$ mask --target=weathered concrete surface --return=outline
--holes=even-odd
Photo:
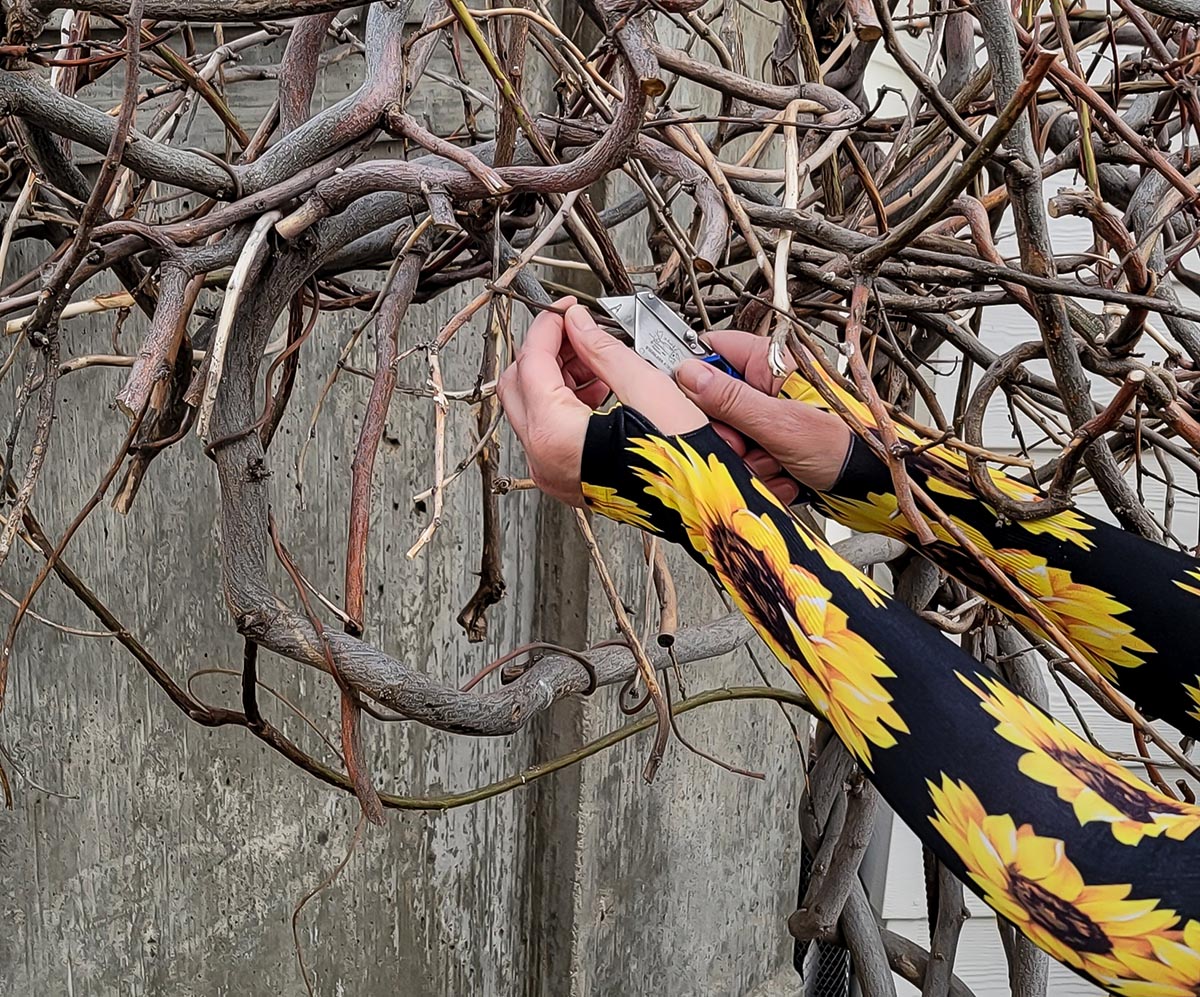
[[[2,739],[36,781],[79,797],[71,801],[39,793],[17,780],[18,810],[0,817],[0,909],[10,930],[0,933],[0,993],[294,993],[297,982],[289,923],[292,907],[341,857],[355,820],[355,804],[292,769],[237,730],[205,731],[183,719],[112,640],[67,637],[34,623],[21,633]],[[323,993],[390,993],[400,979],[416,994],[505,992],[519,957],[526,799],[513,795],[443,816],[393,815],[387,831],[371,834],[341,881],[305,911],[302,935]],[[241,652],[219,592],[215,475],[194,441],[160,462],[127,520],[103,507],[71,547],[70,562],[177,676],[205,667],[238,667]],[[480,512],[477,492],[468,487],[451,490],[445,526],[425,554],[410,564],[402,554],[426,521],[408,501],[431,477],[429,450],[393,442],[380,453],[370,580],[369,637],[453,684],[528,633],[532,502],[522,495],[507,512],[510,596],[492,615],[493,635],[484,647],[468,645],[452,618],[476,584],[470,557]],[[273,454],[276,516],[289,545],[309,576],[336,600],[340,592],[351,441],[365,397],[364,381],[344,375],[332,394],[306,466],[306,508],[297,503],[292,465],[321,373],[331,368],[350,321],[336,318],[324,325],[308,356],[292,415]],[[35,505],[50,529],[61,530],[90,491],[121,438],[123,420],[107,408],[120,375],[91,370],[65,379],[52,460]],[[381,787],[420,794],[488,782],[528,763],[528,738],[477,740],[447,737],[418,727],[375,728],[368,746]],[[336,731],[336,692],[324,677],[269,659],[263,677],[329,732]],[[430,439],[428,402],[398,402],[386,435],[394,441]],[[51,584],[37,609],[51,619],[94,627],[67,595]],[[3,587],[21,592],[33,572],[34,559],[21,551],[4,570]],[[197,680],[196,691],[214,701],[237,702],[232,679],[211,675]],[[108,330],[76,322],[68,329],[73,351],[103,340]],[[271,704],[295,738],[326,761],[331,756],[318,739]],[[464,298],[457,294],[410,327],[416,336]],[[452,454],[466,453],[470,443],[464,412],[449,440]],[[467,364],[450,361],[446,376],[452,385],[469,383]]]
[[[639,777],[650,745],[644,740],[623,743],[594,765],[582,766],[572,792],[572,820],[561,832],[575,835],[570,976],[545,993],[584,995],[744,995],[791,962],[792,943],[782,922],[794,907],[800,857],[795,808],[799,794],[799,755],[793,734],[777,706],[741,703],[685,716],[678,723],[691,742],[727,762],[766,774],[762,781],[732,774],[692,755],[675,740],[654,785],[647,787]],[[641,614],[647,582],[640,543],[630,543],[629,531],[604,520],[593,524],[627,606]],[[679,551],[670,551],[684,619],[701,620],[726,611],[707,576]],[[559,711],[560,730],[586,741],[622,722],[615,693],[611,691],[573,713]],[[747,652],[707,666],[686,677],[689,689],[762,682]],[[616,635],[604,594],[594,580],[589,589],[588,631],[592,641]],[[618,230],[616,242],[626,260],[648,263],[643,218]],[[742,32],[748,66],[758,68],[774,42],[761,31]],[[546,550],[569,549],[576,560],[585,557],[569,526],[542,540]],[[716,111],[693,85],[683,84],[675,92],[676,106]],[[791,682],[766,651],[759,650],[772,682]],[[660,37],[669,42],[682,40],[660,23]],[[681,225],[691,224],[691,209],[678,213]],[[629,191],[611,191],[615,200]]]
[[[536,787],[445,815],[391,814],[386,829],[369,833],[337,883],[311,902],[301,916],[300,941],[319,995],[380,995],[743,995],[779,973],[791,956],[784,921],[794,902],[796,751],[789,729],[774,706],[730,704],[690,714],[680,722],[690,739],[723,758],[767,773],[764,782],[728,774],[674,744],[653,787],[640,780],[648,741],[636,739]],[[341,860],[356,820],[357,804],[288,766],[241,731],[200,729],[181,716],[110,637],[70,637],[27,620],[18,644],[0,742],[40,789],[15,776],[16,808],[0,818],[0,995],[265,995],[302,993],[289,924],[294,905]],[[377,468],[368,592],[368,638],[448,682],[459,683],[490,658],[533,636],[579,644],[611,635],[609,617],[568,520],[526,492],[504,499],[506,600],[491,612],[492,633],[484,646],[469,645],[452,618],[473,590],[480,503],[474,475],[461,477],[448,492],[445,525],[417,561],[402,555],[427,520],[409,500],[432,480],[432,413],[427,399],[396,396]],[[67,560],[179,678],[199,668],[239,668],[241,648],[219,593],[215,473],[194,438],[157,461],[129,517],[99,508],[71,546]],[[303,502],[297,496],[295,463],[310,411],[355,317],[325,316],[306,352],[290,415],[271,453],[275,514],[289,546],[308,575],[334,600],[340,599],[350,456],[369,383],[345,372],[330,394],[305,464]],[[560,707],[523,736],[485,741],[455,738],[413,726],[372,724],[367,744],[380,788],[431,794],[496,779],[623,723],[612,693]],[[51,458],[33,504],[51,534],[63,529],[92,490],[127,425],[110,405],[123,373],[96,368],[64,378]],[[336,741],[336,690],[326,678],[268,657],[261,675]],[[632,532],[604,523],[597,528],[623,594],[639,619],[646,576]],[[723,611],[700,570],[676,560],[687,620]],[[688,688],[759,681],[745,653],[693,671]],[[466,387],[474,378],[479,330],[468,328],[444,359],[448,386]],[[112,322],[87,319],[68,323],[65,345],[75,354],[109,350]],[[404,335],[408,344],[422,340],[467,298],[458,290],[410,317]],[[34,607],[50,619],[86,628],[96,624],[52,581]],[[21,548],[0,573],[0,587],[20,595],[39,562]],[[269,713],[317,757],[333,757],[315,735],[273,701]],[[454,410],[447,459],[454,462],[472,447],[473,414]],[[211,674],[197,679],[195,691],[214,702],[237,703],[236,678]],[[416,358],[399,371],[403,383],[422,384],[423,366]],[[143,329],[135,315],[126,324],[121,343],[129,350]],[[372,341],[365,336],[351,363],[369,369]],[[508,443],[504,466],[520,475],[524,460]],[[243,106],[266,106],[259,90]],[[188,142],[198,144],[203,112]]]

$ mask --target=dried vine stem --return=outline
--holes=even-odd
[[[649,699],[653,704],[658,723],[656,738],[643,772],[644,780],[652,783],[664,755],[671,731],[670,706],[658,681],[657,674],[631,624],[585,514],[577,508],[575,518],[619,631],[634,655],[640,677],[646,688]]]
[[[884,452],[896,491],[898,506],[912,527],[919,542],[923,544],[933,543],[937,540],[924,518],[919,513],[913,500],[911,483],[903,466],[902,459],[907,448],[900,443],[897,433],[872,381],[863,355],[862,332],[870,289],[860,279],[855,283],[850,300],[850,309],[845,328],[845,349],[849,366],[856,386],[863,395],[871,411],[882,438]]]

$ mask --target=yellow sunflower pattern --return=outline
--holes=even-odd
[[[1116,680],[1115,667],[1135,667],[1145,661],[1143,654],[1154,652],[1154,648],[1135,634],[1133,626],[1118,617],[1130,608],[1097,587],[1074,581],[1069,571],[1049,565],[1047,559],[1021,549],[995,547],[981,530],[957,517],[950,518],[983,553],[1006,571],[1016,584],[1040,603],[1044,611],[1061,627],[1105,677]],[[858,531],[880,533],[908,542],[912,531],[892,494],[870,493],[864,501],[827,494],[822,496],[823,503],[842,524]],[[958,547],[952,536],[939,523],[931,521],[930,526],[942,549]],[[1002,609],[1048,640],[1048,636],[1029,618],[1006,605]],[[922,551],[936,561],[940,555],[935,545]]]
[[[1033,597],[1107,679],[1117,680],[1116,667],[1133,668],[1143,663],[1154,648],[1134,633],[1133,625],[1118,618],[1130,608],[1100,588],[1074,581],[1070,571],[1050,565],[1046,558],[1018,548],[997,548],[984,532],[955,514],[949,518],[986,556],[1001,566],[1023,590]],[[860,499],[825,493],[821,502],[841,524],[858,531],[880,533],[910,543],[914,534],[906,518],[901,514],[894,494],[873,492]],[[1033,534],[1045,534],[1089,551],[1094,545],[1086,534],[1093,528],[1079,513],[1068,509],[1057,515],[1017,524]],[[781,391],[785,396],[830,409],[816,389],[796,373],[788,378]],[[925,481],[929,492],[980,503],[994,519],[997,513],[972,493],[948,480],[931,476]],[[935,562],[960,546],[953,536],[938,522],[926,519],[938,543],[922,551]],[[1027,499],[1036,495],[1035,490],[994,469],[989,472],[995,485],[1013,498]],[[966,458],[955,450],[941,445],[928,449],[926,458],[939,460],[965,476]],[[855,415],[869,425],[875,425],[869,409],[827,378],[826,383]],[[1048,636],[1029,618],[1008,606],[1000,607],[1047,640]],[[895,426],[900,437],[915,445],[922,440],[905,426]],[[1200,593],[1179,581],[1181,587]]]
[[[1097,821],[1108,825],[1116,841],[1134,846],[1144,837],[1164,836],[1176,840],[1184,840],[1200,827],[1200,808],[1164,796],[1133,776],[1124,767],[998,681],[986,676],[978,676],[979,685],[960,673],[958,679],[980,698],[981,707],[999,722],[995,729],[1002,737],[1026,751],[1017,764],[1020,771],[1029,778],[1055,789],[1059,798],[1071,804],[1081,826]]]
[[[1200,722],[1200,675],[1195,675],[1195,684],[1183,683],[1183,689],[1190,699],[1193,705],[1191,709],[1187,711],[1187,715]],[[1175,579],[1174,584],[1181,589],[1193,595],[1200,596],[1200,587]],[[1200,582],[1200,571],[1188,571],[1184,573],[1193,581]]]
[[[1019,521],[1018,526],[1035,535],[1047,534],[1065,542],[1069,542],[1087,550],[1093,546],[1086,534],[1092,529],[1085,518],[1073,510],[1068,510],[1037,520]],[[792,373],[783,384],[780,394],[831,412],[831,407],[818,390],[797,373]],[[875,426],[876,422],[869,408],[822,372],[825,387],[866,426]],[[1016,480],[996,469],[989,467],[988,472],[996,488],[1011,498],[1028,501],[1040,497],[1037,489]],[[967,466],[966,457],[954,448],[939,444],[928,448],[925,453],[933,462],[940,461],[959,473],[956,477],[965,477]],[[931,477],[928,483],[929,490],[953,497],[984,503],[973,493],[942,479]],[[910,428],[897,423],[894,428],[899,438],[915,447],[927,442]]]
[[[769,515],[752,513],[727,468],[713,454],[706,459],[683,440],[673,443],[655,437],[632,440],[631,452],[648,466],[638,466],[636,474],[646,482],[646,493],[680,515],[691,545],[713,569],[726,590],[776,656],[785,663],[816,709],[826,717],[853,755],[870,768],[872,747],[887,748],[896,744],[895,734],[909,732],[882,681],[895,675],[869,641],[849,629],[847,614],[833,603],[831,591],[814,574],[794,564],[781,530]],[[876,607],[886,599],[881,590],[796,523],[796,534],[821,556],[826,565],[852,583]],[[762,493],[780,515],[791,519],[791,513],[766,492]]]
[[[1175,911],[1161,907],[1156,899],[1134,899],[1132,884],[1089,884],[1068,856],[1064,841],[1037,834],[1029,824],[1018,825],[1009,814],[989,814],[967,783],[942,775],[941,783],[928,782],[936,813],[929,821],[961,861],[987,903],[1057,961],[1085,973],[1125,997],[1194,997],[1200,977],[1200,939],[1194,922],[1183,923]]]
[[[1195,595],[1200,596],[1200,588],[1186,583],[1182,581],[1177,580],[1173,583],[1183,590]],[[1194,581],[1200,582],[1200,571],[1187,571],[1187,576]]]
[[[1153,653],[1156,649],[1136,635],[1132,625],[1117,617],[1129,611],[1127,606],[1099,588],[1074,581],[1069,571],[1049,566],[1047,559],[1022,550],[992,548],[987,552],[1025,592],[1032,596],[1104,676],[1115,681],[1118,676],[1113,666],[1129,668],[1145,663],[1142,654]],[[1010,614],[1046,639],[1050,639],[1031,618],[1019,613]]]
[[[1187,715],[1195,720],[1200,721],[1200,675],[1197,675],[1195,679],[1196,684],[1191,684],[1183,683],[1182,687],[1185,692],[1193,704],[1192,708],[1187,711]]]
[[[640,507],[633,501],[618,494],[615,488],[592,485],[585,482],[581,486],[586,505],[596,513],[618,522],[651,532],[655,531],[648,512]]]
[[[1106,984],[1123,997],[1194,997],[1200,990],[1200,922],[1188,919],[1180,928],[1171,932],[1171,937],[1154,936],[1149,939],[1155,958],[1147,961],[1131,960],[1131,965],[1144,975],[1143,981],[1114,980]]]
[[[1122,997],[1200,997],[1200,908],[1187,893],[1194,872],[1175,877],[1173,860],[1184,870],[1200,821],[1200,809],[1160,795],[1000,682],[977,672],[971,659],[931,631],[927,641],[879,587],[840,558],[735,461],[715,435],[662,438],[644,431],[637,438],[623,437],[620,459],[604,468],[610,487],[585,486],[588,505],[607,516],[680,539],[705,564],[906,822],[942,854],[958,856],[963,878],[996,910],[1051,956]],[[1018,582],[1053,612],[1072,637],[1110,667],[1135,665],[1151,648],[1113,620],[1127,608],[1103,591],[1082,585],[1030,551],[993,548],[976,528],[971,536]],[[968,770],[967,780],[955,780],[931,764],[929,730],[938,731],[945,751]],[[879,517],[876,529],[896,529],[893,496],[873,496],[855,511]],[[990,813],[979,797],[1001,803]],[[930,730],[909,729],[917,720]]]
[[[884,605],[887,597],[883,589],[868,576],[855,568],[833,550],[831,546],[819,537],[805,529],[799,529],[795,532],[808,549],[818,554],[827,568],[838,573],[865,597],[871,605],[878,608]],[[782,506],[762,481],[756,478],[753,481],[753,487],[766,501],[776,506],[791,519],[793,514]]]

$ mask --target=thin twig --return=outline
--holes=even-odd
[[[658,724],[656,739],[643,771],[643,777],[648,783],[653,781],[665,752],[671,729],[671,716],[670,707],[655,672],[630,622],[585,514],[576,508],[575,518],[619,631],[635,657],[641,679],[646,688],[648,697],[653,704]]]

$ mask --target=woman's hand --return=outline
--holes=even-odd
[[[699,428],[708,421],[702,411],[686,397],[668,376],[599,328],[588,311],[569,296],[554,303],[566,315],[545,311],[534,320],[518,353],[497,384],[497,392],[512,427],[524,447],[533,480],[543,492],[573,506],[582,506],[581,461],[587,425],[593,410],[611,393],[646,417],[665,434],[681,434]]]
[[[687,396],[714,421],[716,429],[752,470],[786,504],[795,500],[799,492],[793,478],[818,491],[829,489],[839,476],[851,443],[851,431],[838,416],[796,401],[776,397],[784,379],[772,376],[767,359],[768,339],[743,332],[720,330],[705,335],[706,343],[744,373],[745,381],[734,379],[698,360],[687,360],[676,373],[676,381]]]
[[[787,504],[798,496],[797,480],[820,491],[836,482],[849,448],[851,432],[838,417],[801,403],[776,397],[782,381],[772,376],[767,361],[768,340],[746,333],[717,330],[706,337],[708,344],[746,374],[743,383],[699,361],[686,361],[673,379],[599,328],[587,310],[569,296],[554,303],[564,313],[545,311],[534,320],[514,361],[502,375],[496,389],[512,426],[525,449],[534,482],[548,495],[575,506],[582,505],[581,460],[588,419],[611,392],[670,436],[700,428],[711,415],[716,429],[774,494]]]

